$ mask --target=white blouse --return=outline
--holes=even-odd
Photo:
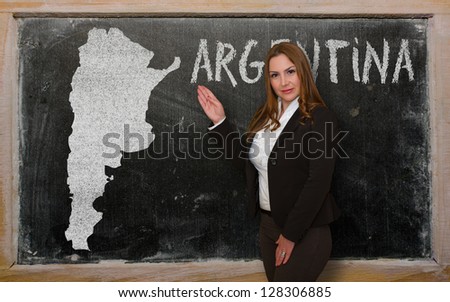
[[[253,140],[249,156],[249,159],[256,168],[259,176],[259,201],[261,209],[271,211],[270,204],[268,181],[268,160],[271,152],[279,136],[292,116],[299,107],[298,98],[291,102],[279,120],[281,126],[274,131],[269,129],[257,131]],[[281,102],[279,99],[279,112],[281,112]]]
[[[269,156],[279,136],[292,116],[299,107],[298,101],[298,97],[293,101],[291,102],[279,120],[280,124],[280,127],[274,131],[262,129],[255,134],[249,154],[249,159],[258,171],[259,178],[259,201],[261,209],[269,211],[271,210],[270,203],[268,181],[268,168],[267,170]],[[208,129],[211,130],[220,125],[226,118],[224,117],[222,120]],[[278,100],[279,112],[281,112],[281,99]]]

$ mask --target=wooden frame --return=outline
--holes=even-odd
[[[429,56],[429,92],[431,131],[432,219],[432,257],[440,264],[450,264],[450,224],[450,188],[448,182],[450,172],[450,137],[447,133],[447,129],[450,125],[450,91],[446,88],[450,80],[450,4],[445,1],[403,0],[394,1],[372,0],[362,2],[354,0],[335,1],[331,0],[296,0],[250,0],[245,2],[237,0],[219,1],[174,0],[156,1],[113,1],[99,0],[86,2],[73,0],[49,1],[38,0],[34,1],[18,0],[13,2],[0,0],[0,186],[0,269],[8,268],[15,263],[17,255],[18,205],[18,128],[18,68],[17,29],[15,17],[20,16],[90,16],[142,16],[167,15],[171,16],[188,15],[232,15],[247,16],[286,15],[324,17],[369,17],[424,16],[429,17],[428,42]]]

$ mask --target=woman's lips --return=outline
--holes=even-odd
[[[289,89],[281,90],[284,94],[287,94],[293,91],[293,88]]]

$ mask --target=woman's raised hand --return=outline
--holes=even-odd
[[[209,89],[204,86],[199,85],[197,90],[198,96],[198,100],[203,110],[209,119],[215,124],[219,123],[221,120],[225,118],[225,114],[224,109],[221,103]]]

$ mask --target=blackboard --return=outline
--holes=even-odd
[[[212,89],[224,104],[228,117],[243,131],[256,108],[265,100],[261,70],[265,54],[272,44],[285,39],[299,44],[308,54],[318,87],[326,103],[337,114],[341,130],[349,133],[341,143],[349,158],[338,159],[332,190],[344,215],[332,225],[335,258],[421,258],[430,256],[430,145],[427,58],[427,19],[330,19],[284,18],[23,18],[19,19],[20,86],[20,176],[19,263],[83,262],[107,259],[126,259],[130,261],[191,261],[215,258],[226,259],[258,259],[257,219],[247,217],[244,176],[225,160],[215,158],[215,154],[202,154],[208,122],[196,100],[196,85],[203,84]]]

